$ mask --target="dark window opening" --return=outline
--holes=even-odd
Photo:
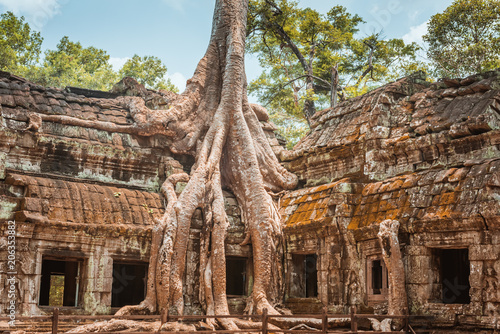
[[[298,297],[313,298],[318,296],[318,286],[317,263],[317,254],[292,254],[292,266],[290,290],[290,297]]]
[[[442,286],[442,302],[446,304],[466,304],[470,303],[470,297],[469,293],[470,287],[469,279],[470,271],[470,265],[468,257],[468,249],[441,249],[437,251],[439,257],[440,269],[440,282]]]
[[[40,290],[39,303],[40,306],[77,306],[79,301],[78,299],[80,280],[81,261],[75,260],[52,260],[44,259],[42,262],[42,270]]]
[[[374,260],[372,263],[372,286],[373,294],[381,294],[382,289],[383,287],[383,279],[382,275],[383,275],[382,269],[381,260]]]
[[[246,295],[246,278],[247,258],[234,258],[226,258],[226,294],[229,296],[242,296]]]
[[[366,276],[367,287],[368,303],[378,303],[387,300],[389,282],[388,281],[388,274],[387,269],[383,260],[380,255],[375,255],[367,258],[367,278]]]
[[[305,278],[306,282],[306,297],[317,297],[318,293],[317,282],[317,258],[316,254],[309,254],[311,255],[306,255],[305,262],[306,274]]]
[[[147,264],[141,264],[119,263],[114,262],[113,265],[113,277],[112,290],[111,307],[119,307],[127,305],[134,305],[138,304],[144,300],[147,274]]]

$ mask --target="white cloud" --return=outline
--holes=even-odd
[[[109,62],[112,66],[114,71],[119,71],[126,61],[130,59],[129,57],[120,58],[116,57],[110,57],[109,60]]]
[[[44,25],[54,16],[60,12],[61,2],[67,0],[0,0],[0,5],[3,6],[5,11],[11,11],[15,14],[25,16],[27,21],[34,30],[41,30]]]
[[[172,74],[166,74],[166,79],[170,79],[173,84],[178,87],[180,92],[183,92],[186,86],[186,82],[187,80],[185,76],[181,73],[180,72],[176,72]]]
[[[166,4],[174,9],[179,11],[183,11],[183,3],[187,0],[163,0]]]
[[[403,36],[402,39],[403,39],[405,43],[409,43],[416,42],[418,45],[423,46],[424,44],[423,38],[421,37],[427,33],[427,27],[428,21],[426,21],[421,24],[417,26],[414,26],[410,27],[410,31]]]

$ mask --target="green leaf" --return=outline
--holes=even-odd
[[[429,45],[427,54],[434,64],[436,75],[447,77],[464,77],[474,73],[490,70],[500,67],[500,0],[456,0],[443,12],[432,16],[428,24],[428,33],[422,37]]]

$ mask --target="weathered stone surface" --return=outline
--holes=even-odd
[[[428,88],[417,81],[410,79],[403,79],[373,91],[361,97],[344,102],[334,109],[325,109],[314,116],[312,133],[300,141],[293,151],[282,155],[286,166],[309,184],[316,182],[326,183],[350,175],[376,180],[435,166],[446,165],[451,167],[461,161],[478,157],[487,158],[500,156],[499,149],[489,144],[490,138],[498,138],[500,125],[498,112],[493,109],[500,97],[497,89],[488,89],[458,97],[442,93],[447,90],[437,90],[432,86]],[[385,108],[382,97],[394,93],[390,109]],[[494,74],[488,81],[499,82],[498,74]],[[380,129],[386,129],[383,135],[376,135]],[[374,150],[372,141],[378,142],[378,147]],[[363,124],[370,124],[365,131]],[[358,133],[354,138],[350,133]],[[403,99],[409,93],[409,99]]]
[[[111,313],[114,261],[129,263],[148,263],[152,226],[163,213],[165,201],[160,194],[160,185],[170,174],[190,171],[193,161],[191,157],[171,154],[164,136],[144,137],[117,132],[113,133],[62,123],[43,121],[37,129],[27,129],[32,115],[39,113],[115,123],[119,125],[131,124],[129,110],[124,107],[115,94],[73,88],[64,90],[40,87],[3,71],[0,76],[0,230],[3,236],[7,235],[7,221],[15,219],[18,245],[25,243],[27,250],[18,247],[19,263],[23,266],[17,298],[18,314],[33,315],[44,313],[47,309],[38,305],[43,258],[82,261],[78,307],[69,313]],[[187,313],[200,313],[199,292],[199,274],[200,230],[203,218],[199,210],[192,221],[188,252],[187,279],[185,283]],[[251,257],[251,245],[239,246],[245,238],[245,228],[241,220],[238,204],[232,194],[225,192],[226,208],[231,225],[227,241],[230,256]],[[147,91],[145,97],[150,108],[159,108],[173,98],[172,93]],[[2,268],[0,275],[0,313],[4,315],[8,301],[5,276],[7,271]],[[277,145],[276,150],[284,149],[277,143],[271,123],[265,122],[266,136]],[[6,238],[1,237],[0,256],[7,258]],[[246,299],[243,295],[236,303],[239,312]],[[179,194],[185,185],[178,182],[176,190]],[[251,271],[246,278],[251,282]]]
[[[500,315],[499,275],[500,271],[500,111],[499,71],[462,79],[452,79],[429,85],[418,76],[402,79],[318,113],[313,117],[311,133],[300,141],[293,151],[284,152],[273,133],[274,127],[260,114],[261,123],[274,150],[282,158],[284,166],[297,174],[306,187],[286,194],[280,200],[280,212],[284,221],[285,243],[285,291],[293,284],[292,255],[315,255],[317,295],[306,298],[287,298],[284,304],[297,313],[321,312],[324,306],[336,312],[344,312],[354,305],[359,309],[383,313],[387,308],[387,295],[372,296],[369,290],[370,262],[382,253],[376,237],[379,223],[386,219],[396,219],[401,223],[399,236],[405,269],[410,313],[436,315],[434,324],[451,327],[464,325],[480,329],[491,328],[491,320]],[[129,111],[111,94],[88,91],[48,89],[34,85],[14,76],[1,75],[0,83],[0,220],[17,219],[18,237],[23,246],[23,277],[19,286],[22,314],[42,313],[37,303],[42,258],[49,256],[84,259],[86,278],[81,305],[85,313],[110,313],[113,261],[123,260],[144,262],[148,261],[152,218],[162,214],[164,204],[158,188],[168,175],[191,169],[192,158],[171,154],[163,136],[141,137],[43,121],[39,131],[26,131],[32,112],[110,122],[123,125],[130,123]],[[443,286],[439,255],[443,249],[467,249],[470,266],[470,304],[443,304],[441,298]],[[185,300],[187,313],[199,313],[199,260],[202,213],[198,210],[192,220],[186,265]],[[240,246],[245,237],[245,227],[237,201],[229,192],[223,192],[230,226],[226,242],[227,256],[249,258],[252,245]],[[120,93],[146,97],[149,108],[161,108],[172,98],[169,94],[130,89],[125,85]],[[229,300],[231,312],[242,312],[245,304],[243,296]],[[0,243],[0,254],[6,253],[5,244]],[[176,192],[180,193],[185,185],[177,184]],[[0,285],[0,295],[5,296],[5,287]],[[253,281],[249,270],[247,281]]]
[[[500,317],[498,292],[500,285],[500,139],[499,90],[500,74],[498,70],[461,80],[453,79],[426,87],[407,78],[385,86],[363,96],[341,103],[337,108],[323,110],[314,116],[311,133],[300,141],[293,151],[281,154],[284,165],[298,175],[306,187],[286,194],[281,201],[281,213],[284,219],[288,252],[316,254],[319,259],[324,259],[319,246],[323,240],[327,249],[339,249],[344,258],[327,269],[317,284],[326,286],[319,289],[318,299],[334,310],[350,304],[368,305],[376,312],[383,312],[387,299],[383,295],[371,296],[369,289],[369,260],[382,254],[376,238],[379,223],[386,219],[395,219],[401,223],[399,236],[405,265],[407,294],[411,313],[434,315],[433,325],[459,328],[463,325],[475,330],[492,328],[489,317]],[[446,249],[466,249],[470,266],[464,269],[470,285],[470,304],[443,304],[442,298],[447,282],[443,282],[443,272],[440,255]],[[346,177],[352,190],[346,194],[331,190],[338,183],[342,183]],[[308,310],[308,305],[291,301],[295,310]],[[325,208],[322,217],[312,213],[318,208]],[[328,196],[328,204],[323,202],[322,196]],[[322,291],[329,291],[326,297]]]

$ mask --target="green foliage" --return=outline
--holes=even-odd
[[[362,39],[353,39],[350,44],[350,51],[342,67],[343,75],[351,78],[344,85],[344,93],[346,98],[358,96],[363,94],[381,85],[409,75],[418,71],[428,72],[428,68],[426,64],[417,60],[417,53],[421,48],[415,43],[405,44],[402,39],[397,39],[383,40],[377,35],[373,35]],[[366,61],[370,59],[370,53],[372,48],[371,65]]]
[[[378,35],[361,38],[357,38],[358,27],[363,21],[361,16],[350,14],[344,6],[333,6],[326,14],[322,14],[311,8],[300,8],[297,1],[289,0],[250,0],[247,29],[247,52],[255,54],[264,70],[259,78],[249,83],[249,93],[255,96],[269,110],[271,115],[289,115],[287,123],[281,122],[282,125],[290,124],[291,120],[297,120],[299,129],[304,124],[307,116],[306,102],[313,103],[317,109],[331,106],[330,98],[332,87],[332,70],[336,65],[339,77],[337,89],[343,99],[359,95],[379,85],[409,74],[415,71],[425,69],[424,65],[416,60],[416,53],[420,48],[414,43],[407,45],[401,39],[381,40]],[[288,141],[296,141],[296,138],[288,137]],[[287,130],[281,130],[286,138]]]
[[[29,24],[24,22],[24,17],[17,18],[12,12],[7,12],[0,15],[0,69],[7,71],[19,71],[19,68],[30,66],[38,62],[41,50],[41,45],[43,40],[39,32],[31,31]]]
[[[55,50],[47,50],[45,53],[45,59],[40,67],[33,68],[26,72],[27,77],[31,80],[46,86],[52,86],[59,87],[72,86],[98,90],[109,90],[114,83],[118,81],[118,77],[109,63],[109,56],[106,51],[96,48],[92,46],[85,48],[78,42],[73,42],[66,36],[61,39]]]
[[[256,54],[261,65],[265,70],[257,81],[251,83],[249,87],[250,93],[256,95],[261,103],[271,109],[278,106],[295,116],[302,112],[305,101],[309,99],[326,103],[329,99],[321,99],[319,95],[327,96],[330,87],[325,82],[317,81],[312,90],[306,87],[307,80],[305,76],[310,68],[313,75],[326,81],[330,80],[332,66],[342,61],[343,53],[357,31],[357,25],[363,21],[359,16],[349,14],[343,6],[335,6],[325,15],[310,8],[299,8],[297,2],[289,0],[280,0],[275,2],[275,7],[263,0],[251,0],[248,22],[247,51]]]
[[[309,127],[307,123],[303,118],[299,118],[291,115],[287,113],[282,110],[273,109],[270,114],[270,119],[278,128],[278,134],[285,138],[287,145],[287,149],[292,149],[298,142],[302,138],[306,135],[309,130]]]
[[[151,56],[140,57],[135,55],[125,63],[118,73],[114,71],[109,61],[110,57],[105,50],[90,46],[85,48],[78,42],[73,42],[66,36],[61,39],[55,50],[45,50],[45,56],[40,64],[40,58],[42,39],[39,32],[32,32],[28,23],[24,23],[24,17],[18,18],[10,12],[1,15],[0,26],[0,69],[12,72],[44,86],[64,87],[71,86],[97,90],[109,90],[122,76],[132,76],[148,88],[157,89],[163,89],[178,92],[178,88],[169,81],[164,79],[167,69],[159,58]]]
[[[148,88],[156,89],[158,90],[163,89],[178,92],[178,89],[171,83],[170,79],[165,80],[165,74],[168,72],[166,67],[159,58],[152,56],[147,56],[141,57],[136,54],[130,59],[128,59],[119,72],[119,76],[122,77],[128,76],[133,78]]]
[[[500,66],[500,0],[455,0],[444,12],[432,16],[428,25],[428,33],[422,37],[429,44],[428,57],[435,63],[437,75],[447,77],[463,77],[478,72],[494,69]]]

